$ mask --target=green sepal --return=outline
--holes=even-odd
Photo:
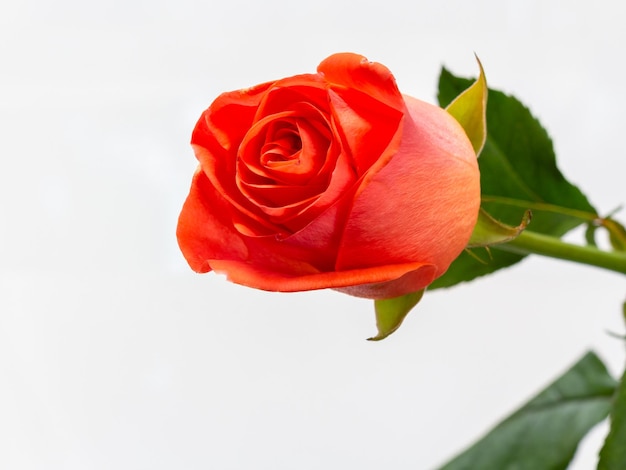
[[[482,208],[480,208],[478,219],[467,246],[469,248],[480,247],[484,247],[507,242],[517,237],[527,226],[531,219],[531,211],[526,211],[521,222],[517,227],[513,227],[500,222],[494,218]]]
[[[420,301],[423,296],[425,289],[391,299],[375,300],[376,323],[378,331],[377,335],[367,339],[370,341],[378,341],[385,338],[397,330],[400,326],[404,319],[414,306]]]
[[[477,56],[476,57],[480,71],[479,76],[474,83],[455,98],[445,109],[450,114],[459,122],[465,131],[478,157],[485,143],[487,136],[487,127],[486,116],[488,88],[483,68],[481,63]]]

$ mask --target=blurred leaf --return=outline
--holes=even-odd
[[[598,228],[597,224],[590,223],[589,222],[585,231],[585,239],[588,245],[592,246],[597,247],[597,244],[595,238],[595,234]]]
[[[607,230],[612,248],[616,251],[622,252],[626,252],[626,228],[620,223],[614,219],[610,215],[602,218],[597,217],[589,223],[585,233],[585,237],[588,244],[593,246],[597,246],[595,236],[596,231],[601,227]]]
[[[533,220],[528,229],[537,232],[559,237],[585,221],[578,216],[582,212],[593,215],[597,213],[580,190],[566,180],[557,167],[551,141],[546,132],[525,106],[516,99],[501,92],[489,89],[487,105],[487,140],[478,161],[481,173],[481,190],[483,198],[483,208],[496,219],[508,225],[518,225],[526,209],[532,209]],[[448,271],[431,285],[429,289],[449,286],[487,274],[520,261],[523,256],[492,250],[488,259],[482,262],[467,253],[462,254],[451,266]],[[445,107],[461,92],[471,85],[472,80],[457,78],[443,68],[439,82],[439,103]]]
[[[531,217],[530,211],[526,212],[520,224],[516,227],[512,227],[497,221],[481,208],[479,212],[478,219],[468,243],[468,248],[479,247],[483,247],[507,242],[518,236],[526,227],[530,221]]]
[[[615,251],[626,251],[626,229],[623,225],[611,218],[607,218],[603,220],[603,224],[609,232],[609,236],[610,242],[612,246]]]
[[[384,339],[398,329],[406,316],[410,311],[421,299],[424,293],[424,290],[419,291],[395,298],[375,301],[376,320],[378,333],[375,337],[367,338],[371,341],[378,341]]]
[[[488,89],[483,68],[477,56],[476,58],[480,71],[478,79],[470,86],[463,91],[448,105],[446,109],[462,126],[469,138],[476,154],[479,155],[484,145],[487,135],[486,112]]]
[[[616,381],[609,375],[605,366],[594,353],[589,352],[569,370],[521,408],[499,424],[483,438],[467,450],[443,466],[440,470],[551,470],[566,469],[574,455],[579,442],[591,428],[604,419],[610,412],[611,400],[616,388]]]
[[[621,470],[626,469],[626,371],[622,378],[610,417],[611,424],[609,433],[600,452],[600,460],[598,466],[598,470]]]

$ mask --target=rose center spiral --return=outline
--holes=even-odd
[[[290,164],[300,165],[300,159],[302,147],[302,140],[298,133],[297,129],[292,125],[288,125],[277,130],[274,135],[270,135],[261,149],[260,163],[267,168],[280,168]]]

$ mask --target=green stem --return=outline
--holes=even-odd
[[[592,246],[581,246],[565,242],[558,238],[526,230],[519,234],[516,238],[506,243],[498,245],[493,245],[492,248],[522,254],[536,254],[580,263],[599,267],[620,273],[626,274],[626,253],[604,251]]]

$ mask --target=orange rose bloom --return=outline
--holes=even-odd
[[[476,155],[463,129],[444,109],[401,94],[389,69],[355,54],[345,53],[330,56],[319,65],[317,74],[300,75],[220,95],[200,117],[192,136],[192,145],[199,164],[179,219],[177,234],[179,245],[191,268],[198,272],[214,271],[226,274],[232,282],[271,291],[297,291],[332,288],[357,296],[377,299],[390,298],[423,289],[444,272],[465,247],[476,222],[480,201],[479,174]]]

